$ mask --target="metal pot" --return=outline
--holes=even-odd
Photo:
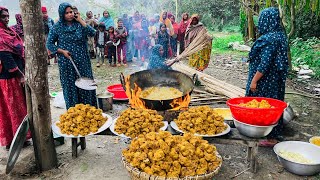
[[[114,94],[109,92],[104,92],[106,93],[98,94],[97,97],[97,102],[98,108],[102,109],[104,113],[105,112],[113,109],[113,98]]]
[[[286,109],[284,110],[283,117],[283,124],[286,125],[295,117],[295,113],[294,113],[293,109],[289,103],[286,104],[288,104]]]
[[[126,83],[123,74],[120,77],[121,82],[126,92],[129,91],[134,90],[136,84],[143,90],[150,87],[172,87],[177,89],[183,92],[183,96],[174,99],[164,100],[151,100],[140,98],[144,103],[147,108],[159,111],[167,110],[172,108],[171,103],[175,100],[180,99],[184,100],[187,95],[191,95],[194,87],[194,81],[187,75],[178,71],[173,70],[161,69],[154,69],[148,70],[141,71],[134,73],[129,76],[130,90],[126,89]]]

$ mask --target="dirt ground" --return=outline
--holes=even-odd
[[[10,175],[5,175],[5,169],[7,158],[7,151],[0,149],[0,179],[35,179],[88,180],[94,179],[125,180],[130,179],[126,170],[122,165],[121,160],[121,150],[128,146],[125,141],[114,136],[100,135],[87,137],[87,149],[80,151],[79,157],[74,160],[71,156],[71,139],[65,139],[66,144],[56,148],[59,162],[59,168],[39,174],[35,172],[33,148],[29,147],[23,149],[15,167]],[[294,175],[288,172],[280,165],[272,148],[259,148],[258,159],[258,172],[253,174],[246,170],[248,166],[246,159],[246,147],[235,145],[224,145],[216,144],[218,150],[224,159],[222,167],[214,179],[237,179],[241,180],[254,179],[279,179],[288,180],[309,179],[320,180],[320,175],[309,177],[302,177]],[[320,135],[320,120],[319,101],[298,95],[286,94],[286,101],[290,103],[299,116],[285,127],[285,140],[297,140],[308,141],[309,137],[316,135]],[[205,72],[217,78],[238,86],[244,88],[247,80],[247,64],[241,62],[239,57],[229,56],[215,56],[208,68]],[[142,69],[132,62],[127,68],[123,67],[93,67],[96,79],[99,86],[97,93],[103,92],[108,85],[119,83],[119,76],[122,71],[126,75]],[[49,77],[50,91],[61,91],[57,65],[51,65],[49,68]],[[114,109],[108,113],[114,118],[117,117],[119,112],[128,106],[122,102],[114,102]],[[66,110],[56,108],[51,105],[53,122],[57,120],[60,114]],[[294,92],[289,81],[287,91]],[[244,173],[238,174],[244,171]]]

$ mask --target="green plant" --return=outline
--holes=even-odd
[[[225,35],[224,33],[222,37],[217,37],[217,35],[214,35],[214,38],[212,44],[212,53],[215,54],[235,54],[243,56],[245,56],[249,53],[245,52],[241,52],[237,51],[231,49],[228,44],[232,42],[238,42],[243,43],[243,39],[241,33],[233,33]]]
[[[315,37],[314,37],[305,41],[301,38],[298,38],[294,39],[291,43],[292,62],[293,66],[307,65],[313,70],[315,74],[315,78],[320,79],[320,39]]]

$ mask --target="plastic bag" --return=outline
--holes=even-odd
[[[66,107],[65,101],[64,99],[63,92],[58,92],[55,98],[54,97],[53,106],[55,107],[65,109]]]

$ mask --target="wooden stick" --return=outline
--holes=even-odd
[[[191,99],[191,102],[205,101],[216,100],[226,100],[226,98],[224,97],[214,97],[210,98],[205,98],[195,99]]]

